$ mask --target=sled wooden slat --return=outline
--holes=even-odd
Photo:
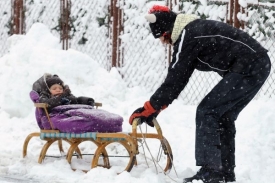
[[[44,133],[46,132],[41,132],[40,134],[40,138],[43,140],[47,138],[59,138],[63,139],[61,138],[70,139],[85,139],[87,138],[95,140],[96,138],[97,133],[96,132],[80,133],[79,134],[75,133],[54,133],[48,132]]]
[[[95,107],[97,108],[98,107],[102,107],[102,103],[96,102],[95,103]]]
[[[44,103],[34,103],[35,107],[42,108],[47,108],[48,106],[48,104]]]

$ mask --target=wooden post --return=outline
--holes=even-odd
[[[233,1],[235,0],[230,0],[229,5],[228,9],[229,7],[229,19],[227,23],[233,26],[233,19],[234,13],[233,15],[234,9],[234,2]]]
[[[62,42],[62,49],[64,50],[68,50],[69,46],[70,32],[70,18],[71,4],[71,0],[61,0],[60,5],[60,39]]]
[[[12,7],[13,5],[12,12],[12,18],[13,22],[12,23],[11,34],[24,34],[24,4],[23,0],[12,0]]]
[[[118,25],[117,40],[118,45],[117,46],[118,57],[117,60],[117,65],[115,66],[120,67],[123,65],[123,51],[121,47],[121,39],[119,38],[120,34],[123,30],[123,12],[118,6]]]
[[[112,11],[113,9],[112,14],[113,18],[112,27],[112,62],[111,67],[116,67],[117,63],[118,47],[118,41],[117,43],[118,37],[118,20],[119,18],[118,13],[118,9],[116,5],[117,5],[117,0],[112,0],[111,6],[112,4]]]
[[[234,22],[233,26],[237,28],[240,28],[240,23],[237,17],[237,15],[240,11],[240,3],[239,5],[238,0],[235,0],[234,3]]]
[[[113,23],[112,19],[113,15],[113,0],[110,0],[110,6],[108,7],[109,11],[108,22],[108,36],[109,40],[113,40],[113,32],[112,34],[113,30]],[[111,41],[109,41],[108,44],[108,48],[112,49],[111,50],[107,52],[109,53],[111,53],[107,55],[107,60],[110,60],[110,65],[108,62],[107,68],[109,71],[111,66],[112,67],[113,50],[112,46],[113,42]]]

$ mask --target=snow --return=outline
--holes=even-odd
[[[35,23],[26,35],[14,35],[9,38],[10,52],[0,58],[0,120],[0,137],[1,141],[0,162],[0,182],[37,182],[42,183],[46,182],[61,183],[83,183],[87,182],[100,183],[163,183],[182,182],[183,178],[193,175],[199,168],[195,166],[194,150],[195,144],[195,119],[196,105],[183,105],[182,100],[175,100],[168,108],[161,112],[157,119],[162,128],[163,134],[170,143],[174,158],[174,167],[168,176],[162,173],[160,168],[156,169],[149,159],[150,155],[146,153],[147,160],[142,154],[142,146],[138,147],[141,153],[137,157],[138,165],[133,167],[132,172],[124,172],[117,174],[123,167],[124,159],[112,160],[113,166],[109,169],[100,167],[89,170],[91,157],[80,160],[74,159],[73,168],[88,168],[89,172],[85,173],[79,170],[73,171],[64,157],[58,158],[46,158],[42,164],[37,163],[40,152],[44,142],[37,138],[33,138],[29,144],[27,157],[22,158],[22,149],[23,143],[28,134],[39,131],[34,114],[34,107],[29,97],[29,93],[34,82],[45,73],[58,74],[70,87],[73,94],[77,96],[88,96],[94,98],[96,102],[103,102],[102,109],[122,116],[124,120],[123,127],[123,132],[131,132],[132,127],[128,123],[128,118],[136,108],[141,107],[153,93],[138,86],[129,89],[115,68],[108,72],[99,66],[97,62],[87,55],[72,49],[66,51],[60,50],[61,46],[58,39],[50,33],[49,28],[40,23]],[[236,122],[237,133],[236,138],[236,175],[238,183],[275,183],[275,166],[275,99],[261,98],[251,102],[241,113]],[[125,155],[125,149],[118,145],[110,145],[108,150],[114,155]],[[83,153],[91,153],[95,150],[95,146],[88,142],[85,142],[79,146]],[[158,141],[148,140],[149,148],[152,153],[158,152],[159,146]],[[141,129],[142,133],[152,133],[156,130],[143,124]],[[59,155],[57,145],[53,145],[47,152],[51,155]],[[150,164],[148,168],[146,161]],[[65,145],[65,149],[69,147]]]

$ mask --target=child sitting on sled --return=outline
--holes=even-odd
[[[93,98],[85,97],[75,97],[71,92],[68,85],[64,85],[63,81],[57,75],[45,74],[33,84],[32,92],[31,90],[30,95],[31,100],[35,103],[44,103],[48,104],[47,109],[49,112],[49,116],[52,123],[51,127],[49,120],[46,115],[42,110],[36,109],[36,119],[39,127],[43,130],[47,130],[51,129],[58,130],[61,132],[74,133],[97,132],[107,133],[118,132],[122,132],[122,125],[123,119],[120,115],[116,114],[100,109],[95,109],[94,106],[95,103]]]
[[[33,88],[36,91],[38,91],[39,97],[39,102],[48,104],[48,108],[49,110],[57,106],[63,105],[76,104],[83,104],[87,105],[94,106],[94,100],[93,98],[85,97],[76,97],[72,94],[68,85],[64,85],[64,82],[60,79],[58,75],[53,75],[45,73],[37,82],[34,83]]]

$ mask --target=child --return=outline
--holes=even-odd
[[[38,92],[39,96],[39,102],[43,103],[47,103],[49,105],[48,108],[49,110],[57,106],[63,105],[76,104],[84,104],[94,106],[94,100],[93,98],[85,97],[75,97],[71,92],[68,85],[64,85],[63,81],[58,77],[58,75],[45,74],[34,84],[33,89]]]
[[[94,109],[94,99],[87,97],[75,97],[71,92],[68,85],[64,85],[63,81],[56,75],[46,74],[34,82],[30,96],[33,102],[47,103],[50,120],[43,110],[36,108],[36,119],[39,127],[43,130],[58,130],[65,133],[76,133],[97,132],[108,133],[117,132],[121,132],[122,128],[123,118],[117,114],[111,113],[107,111],[99,109]],[[85,105],[78,105],[83,104]]]

